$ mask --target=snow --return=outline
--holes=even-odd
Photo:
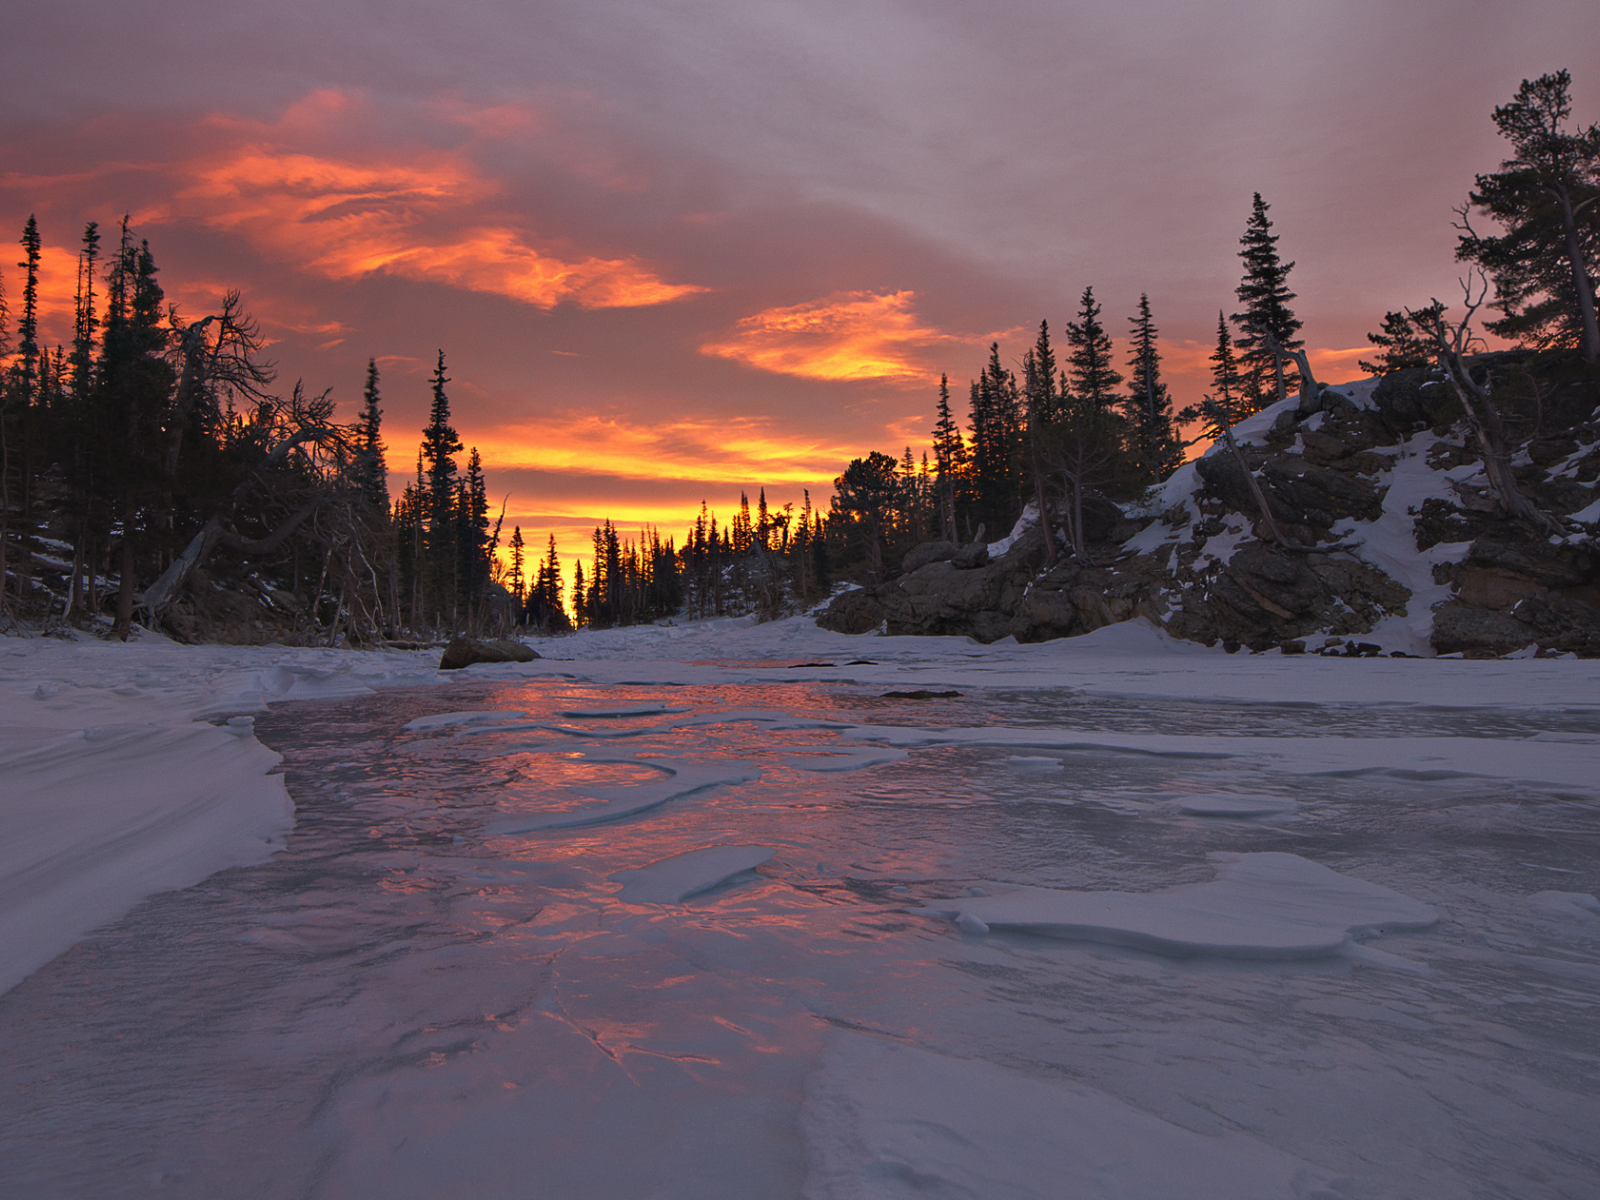
[[[606,878],[623,885],[617,898],[629,903],[679,904],[691,897],[710,890],[732,879],[749,873],[773,857],[775,850],[770,847],[750,845],[720,845],[693,850],[651,863],[643,867],[616,872]]]
[[[221,869],[264,861],[292,826],[292,805],[280,776],[268,774],[281,760],[244,730],[221,729],[208,725],[173,726],[150,720],[105,721],[66,732],[81,708],[100,716],[100,697],[79,697],[79,689],[62,689],[43,701],[23,700],[44,712],[17,712],[18,704],[3,703],[7,736],[0,754],[0,776],[5,785],[0,807],[9,834],[0,844],[0,992],[10,988],[96,927],[105,924],[151,893],[190,886]]]
[[[1477,1195],[1589,1195],[1600,1183],[1592,1136],[1600,1111],[1580,1069],[1600,1052],[1592,1019],[1600,976],[1600,880],[1590,848],[1600,815],[1600,663],[1572,658],[1477,661],[1224,654],[1135,621],[1043,645],[833,634],[797,620],[688,622],[536,640],[542,660],[440,674],[433,653],[15,639],[0,644],[0,939],[7,1026],[7,1187],[20,1195],[282,1195],[666,1197],[1250,1197],[1444,1200]],[[883,697],[918,688],[964,693],[929,706]]]
[[[1018,1200],[1035,1197],[1069,1197],[1073,1200],[1286,1200],[1337,1200],[1345,1194],[1325,1185],[1321,1171],[1237,1132],[1207,1137],[1161,1119],[1095,1089],[1028,1075],[983,1061],[942,1055],[908,1044],[842,1031],[834,1036],[807,1086],[802,1121],[813,1159],[805,1200],[885,1200],[924,1196]]]
[[[992,889],[988,897],[962,899],[949,909],[934,901],[923,910],[953,919],[971,917],[989,927],[1011,928],[1050,936],[1130,946],[1160,954],[1221,956],[1226,958],[1291,960],[1327,956],[1348,946],[1350,934],[1428,928],[1439,920],[1435,910],[1378,884],[1352,879],[1291,853],[1268,852],[1241,855],[1234,861],[1218,861],[1217,880],[1144,894],[1062,891],[1042,888]]]
[[[1011,548],[1028,530],[1038,523],[1039,513],[1037,501],[1029,501],[1017,519],[1010,533],[1004,538],[986,545],[990,559],[1003,557]]]

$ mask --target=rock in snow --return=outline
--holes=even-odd
[[[439,666],[439,670],[455,670],[482,663],[529,662],[539,659],[539,654],[521,642],[508,638],[491,641],[484,641],[463,637],[456,637],[449,642],[442,655]]]

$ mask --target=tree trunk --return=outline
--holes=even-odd
[[[1263,520],[1274,542],[1280,545],[1285,544],[1285,539],[1270,512],[1267,502],[1255,476],[1249,467],[1232,434],[1230,425],[1222,423],[1222,432],[1227,446],[1243,472],[1248,486],[1257,505]]]
[[[1596,300],[1587,271],[1587,266],[1579,237],[1570,194],[1563,187],[1558,196],[1561,206],[1565,247],[1572,268],[1575,288],[1583,331],[1583,350],[1585,361],[1592,364],[1600,360],[1600,323],[1597,323]]]
[[[133,539],[133,509],[130,503],[124,510],[120,573],[117,612],[112,632],[125,642],[131,630],[134,601],[135,567]]]

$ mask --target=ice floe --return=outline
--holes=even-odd
[[[1063,938],[1123,945],[1167,955],[1202,955],[1246,959],[1298,959],[1333,955],[1348,945],[1352,934],[1429,928],[1439,919],[1434,909],[1388,888],[1341,874],[1297,855],[1278,851],[1239,855],[1213,854],[1217,879],[1148,893],[1070,891],[1037,887],[995,888],[991,895],[930,902],[922,911],[959,921],[964,917],[983,924]]]
[[[1253,795],[1226,793],[1203,793],[1176,797],[1176,804],[1182,812],[1194,815],[1243,818],[1279,815],[1294,812],[1300,807],[1296,801],[1287,797],[1272,795]]]
[[[775,852],[774,848],[756,845],[718,845],[681,853],[641,867],[617,872],[608,877],[610,881],[623,884],[617,898],[630,903],[677,904],[695,895],[707,891],[768,861]]]

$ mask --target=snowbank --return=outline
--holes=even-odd
[[[276,768],[281,758],[254,739],[249,715],[273,701],[363,695],[384,682],[413,681],[434,675],[417,655],[382,655],[283,648],[187,647],[147,634],[131,644],[7,638],[0,642],[0,816],[9,834],[0,845],[0,993],[7,990],[95,928],[115,920],[149,895],[193,885],[217,871],[266,861],[293,826],[293,806]]]

